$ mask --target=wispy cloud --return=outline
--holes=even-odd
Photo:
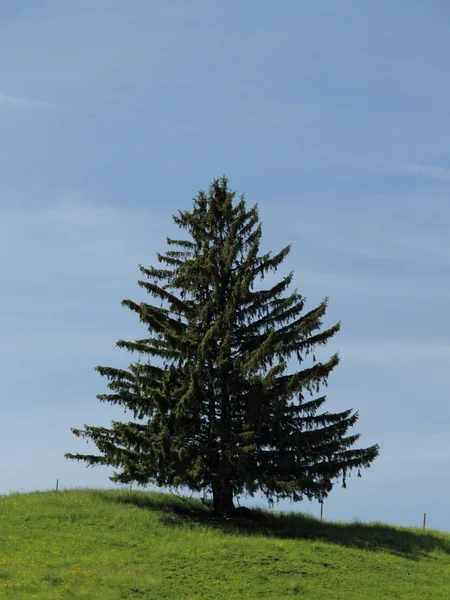
[[[119,114],[98,110],[86,110],[68,106],[64,106],[49,102],[36,99],[9,95],[0,93],[0,109],[3,104],[7,104],[18,107],[33,108],[37,108],[62,112],[106,119],[117,121],[122,121],[147,125],[160,129],[163,128],[173,130],[175,126],[166,122],[128,114]],[[185,126],[179,126],[179,132],[185,131],[190,132],[189,127]]]
[[[342,210],[340,214],[333,214],[328,219],[305,217],[299,218],[295,228],[300,237],[299,243],[305,242],[315,247],[370,259],[389,259],[399,263],[419,265],[450,266],[450,254],[448,250],[448,235],[446,230],[440,227],[439,218],[449,212],[442,207],[435,208],[439,216],[434,216],[431,211],[427,212],[425,206],[415,207],[415,218],[423,212],[424,216],[423,225],[409,220],[408,213],[412,210],[405,202],[399,203],[392,199],[391,204],[397,209],[397,216],[393,216],[383,205],[379,210],[372,207],[364,212]],[[425,223],[425,213],[429,221]]]
[[[346,153],[323,153],[324,160],[331,160],[336,163],[342,163],[355,166],[372,168],[376,170],[389,171],[420,177],[424,177],[437,180],[450,181],[450,167],[443,167],[422,163],[418,163],[394,159],[383,159],[367,156],[362,153],[358,155]]]
[[[433,179],[446,181],[450,181],[450,167],[439,167],[431,165],[421,164],[417,164],[399,161],[390,163],[391,170],[417,176],[421,176]]]
[[[6,103],[12,105],[30,107],[36,107],[54,110],[62,111],[68,109],[49,102],[16,96],[12,96],[0,93],[0,106]]]

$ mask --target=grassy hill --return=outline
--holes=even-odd
[[[380,524],[347,524],[324,522],[297,514],[280,514],[251,511],[247,518],[217,519],[199,502],[143,492],[74,490],[68,491],[0,496],[0,598],[17,599],[72,599],[106,600],[127,599],[222,600],[245,599],[384,600],[395,598],[430,600],[450,598],[450,535],[391,527]]]

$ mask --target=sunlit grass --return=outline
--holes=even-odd
[[[146,492],[74,490],[67,491],[0,496],[0,598],[35,599],[67,599],[76,598],[111,600],[130,598],[155,599],[283,599],[287,598],[364,600],[397,598],[434,600],[450,598],[450,536],[428,531],[396,528],[381,524],[346,524],[321,522],[313,518],[295,514],[280,514],[251,511],[247,518],[217,519],[202,503]]]

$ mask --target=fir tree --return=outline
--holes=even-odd
[[[256,205],[248,210],[243,196],[235,203],[235,192],[230,191],[226,177],[213,181],[208,192],[200,191],[191,211],[179,211],[174,223],[188,232],[190,240],[166,240],[171,249],[157,257],[164,268],[139,266],[144,278],[137,283],[162,304],[158,306],[125,300],[121,303],[139,315],[150,336],[133,342],[120,340],[115,345],[143,356],[145,360],[130,364],[128,370],[99,366],[95,369],[109,380],[110,393],[96,396],[99,400],[121,405],[133,413],[134,421],[112,422],[110,428],[84,425],[84,429],[71,429],[76,436],[93,441],[100,455],[65,454],[69,458],[84,461],[90,465],[109,465],[117,469],[111,478],[114,482],[182,486],[212,494],[214,508],[223,514],[232,510],[235,495],[260,491],[271,501],[282,498],[324,500],[339,477],[344,480],[353,469],[368,468],[379,452],[377,444],[365,449],[354,449],[359,434],[347,435],[359,416],[352,409],[337,413],[321,412],[326,396],[316,396],[339,361],[337,353],[326,362],[315,361],[314,348],[325,343],[340,330],[340,323],[321,332],[328,299],[304,314],[305,299],[296,291],[285,294],[293,279],[291,272],[270,288],[254,290],[254,284],[270,271],[275,271],[290,252],[290,244],[277,254],[259,254],[262,227]],[[292,373],[286,373],[289,359],[294,356],[300,364],[312,353],[312,364]]]

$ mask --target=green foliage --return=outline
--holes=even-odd
[[[208,194],[201,191],[195,199],[192,211],[179,211],[174,223],[189,233],[189,240],[166,239],[170,250],[157,257],[165,268],[139,266],[146,279],[138,284],[160,302],[160,306],[124,300],[122,304],[136,313],[148,329],[149,337],[131,342],[119,339],[117,346],[142,355],[145,361],[131,364],[128,370],[98,366],[98,372],[108,378],[110,393],[97,396],[101,400],[121,405],[133,413],[134,422],[113,422],[111,428],[89,426],[72,430],[76,436],[93,440],[101,455],[66,454],[70,458],[116,467],[114,482],[184,486],[196,491],[212,492],[216,509],[224,513],[233,509],[233,497],[244,492],[262,492],[271,500],[281,498],[302,499],[325,498],[338,477],[345,482],[348,471],[368,467],[378,454],[378,446],[362,449],[353,449],[359,435],[347,435],[359,415],[350,409],[339,413],[319,412],[326,398],[305,399],[318,393],[339,361],[337,354],[324,363],[315,361],[314,349],[326,342],[340,330],[340,323],[321,331],[328,300],[304,314],[305,299],[296,290],[285,296],[293,278],[292,272],[270,288],[254,290],[254,286],[270,271],[275,271],[290,252],[289,245],[273,256],[271,252],[261,255],[259,251],[262,229],[256,205],[248,210],[243,197],[237,203],[225,177],[212,182]],[[313,360],[310,366],[288,374],[288,362],[293,356],[301,364],[310,353]]]
[[[448,600],[450,588],[450,536],[433,532],[392,527],[380,524],[351,524],[322,522],[300,514],[283,514],[249,511],[246,518],[220,519],[200,502],[143,492],[76,490],[68,491],[0,496],[0,598],[23,600],[105,600],[155,598],[163,600],[253,600],[257,598],[276,600],[300,599],[305,600],[388,600],[395,599],[422,600]]]

